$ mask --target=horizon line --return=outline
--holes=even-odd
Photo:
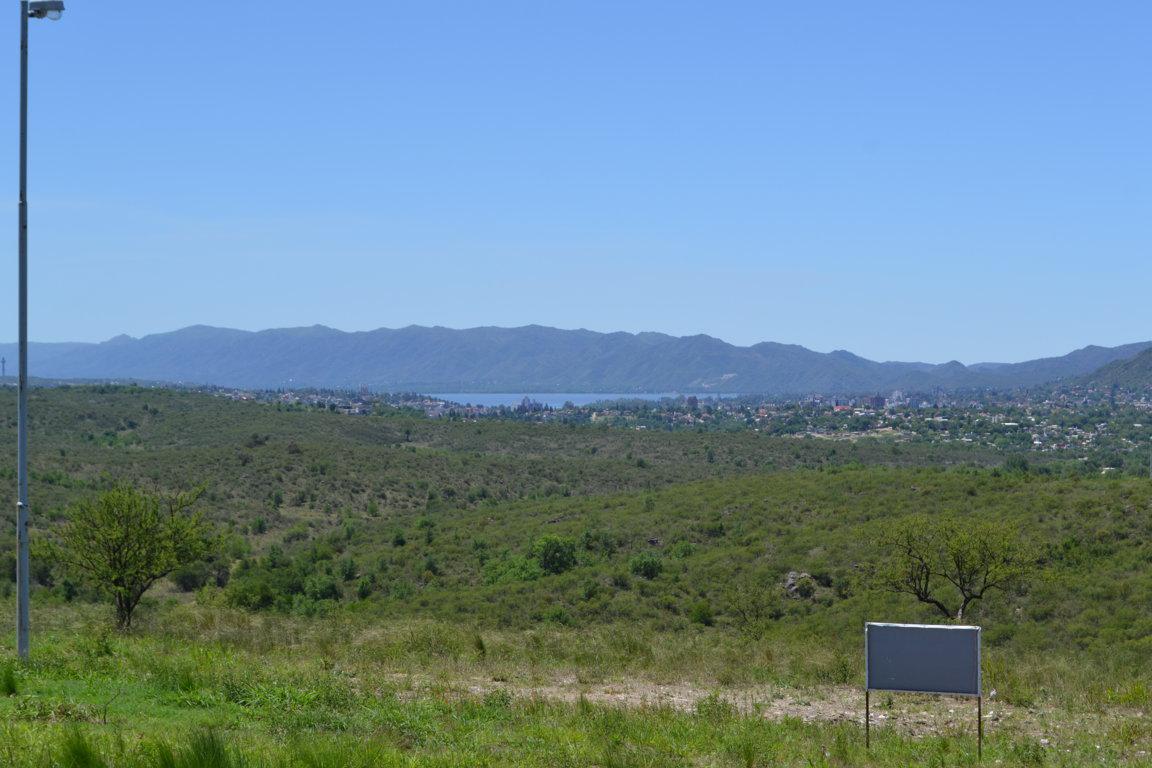
[[[707,333],[677,335],[661,331],[598,331],[586,328],[564,328],[534,323],[513,326],[479,325],[461,328],[442,325],[423,325],[415,323],[396,327],[381,326],[365,330],[346,330],[320,323],[271,327],[256,330],[204,323],[195,323],[171,330],[154,332],[138,336],[122,333],[100,341],[46,341],[30,340],[29,344],[58,345],[82,345],[97,346],[121,340],[141,341],[148,338],[171,335],[194,329],[204,329],[255,335],[274,332],[319,329],[347,335],[365,335],[384,331],[395,332],[411,329],[440,330],[463,332],[482,330],[504,330],[509,331],[536,328],[567,333],[589,333],[604,336],[624,334],[629,336],[656,335],[679,340],[703,337],[717,341],[737,349],[748,349],[765,344],[793,347],[824,355],[846,353],[878,364],[895,363],[941,366],[957,363],[967,368],[992,365],[1011,365],[1048,359],[1055,359],[1090,348],[1111,349],[1152,342],[1148,340],[1127,342],[1111,346],[1090,344],[1072,349],[1062,354],[1026,358],[1012,362],[983,360],[971,363],[965,363],[954,358],[935,363],[918,360],[876,359],[868,358],[843,348],[822,351],[799,343],[764,340],[746,345],[737,344]],[[16,345],[17,341],[0,341],[0,345]]]

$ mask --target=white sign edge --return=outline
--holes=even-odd
[[[873,622],[865,621],[865,691],[873,691],[907,693],[921,693],[931,695],[939,695],[972,698],[983,698],[982,661],[982,627],[971,625],[942,625],[881,622]],[[977,683],[978,693],[961,693],[949,691],[931,691],[885,688],[876,688],[869,685],[870,678],[868,672],[868,630],[869,626],[941,629],[950,629],[973,630],[977,633]]]
[[[983,628],[975,625],[955,625],[933,624],[917,624],[903,623],[881,622],[865,622],[865,627],[872,626],[913,628],[934,629],[961,630],[974,630],[978,632]]]

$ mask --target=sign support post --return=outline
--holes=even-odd
[[[978,732],[978,760],[982,760],[982,745],[983,735],[982,712],[982,695],[977,698],[977,710]]]

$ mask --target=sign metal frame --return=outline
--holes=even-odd
[[[880,622],[865,622],[865,725],[866,747],[870,749],[870,694],[873,690],[900,693],[917,693],[975,698],[977,705],[977,713],[978,759],[982,759],[983,725],[982,708],[983,695],[982,664],[982,628],[978,626],[907,624]],[[943,691],[926,688],[892,688],[872,685],[869,666],[870,646],[870,627],[895,628],[904,628],[909,630],[952,631],[960,631],[973,634],[975,639],[975,692],[965,691]]]

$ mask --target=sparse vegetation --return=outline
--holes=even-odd
[[[408,415],[352,417],[155,390],[78,388],[35,392],[38,438],[32,470],[38,542],[77,523],[84,505],[127,482],[136,488],[176,488],[207,481],[197,508],[223,535],[140,597],[130,633],[109,633],[99,585],[39,553],[34,561],[33,664],[0,663],[0,762],[22,768],[59,765],[170,766],[202,753],[250,766],[364,765],[847,765],[970,764],[972,739],[945,717],[930,729],[909,724],[896,703],[872,753],[864,753],[854,724],[841,722],[856,705],[863,620],[936,621],[962,616],[985,627],[985,673],[993,710],[1009,713],[991,725],[987,758],[1009,765],[1137,764],[1152,746],[1148,720],[1152,625],[1152,487],[1145,479],[1036,466],[1005,469],[1003,458],[964,448],[871,441],[833,446],[803,438],[610,430],[586,426],[428,421]],[[871,564],[897,565],[901,531],[930,566],[929,592],[943,607],[876,588]],[[125,426],[114,441],[89,439],[102,424]],[[826,708],[807,725],[782,716]],[[1012,588],[978,599],[992,583]],[[0,600],[12,598],[8,579],[0,581]]]

